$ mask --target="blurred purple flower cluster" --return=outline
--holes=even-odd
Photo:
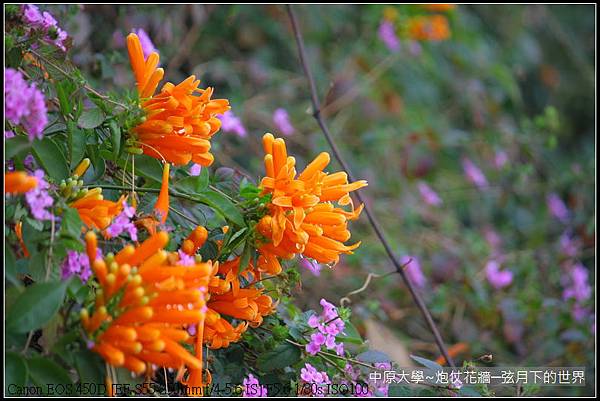
[[[404,255],[400,261],[401,265],[406,265],[404,269],[409,279],[413,284],[419,288],[423,288],[426,284],[426,280],[421,268],[421,266],[418,258],[414,256]]]
[[[273,115],[273,122],[278,131],[282,134],[288,136],[294,133],[295,130],[290,121],[289,115],[287,111],[282,108],[278,108]]]
[[[67,32],[60,28],[56,20],[49,12],[45,11],[41,12],[37,6],[32,4],[26,4],[22,6],[23,20],[29,25],[32,30],[37,30],[44,33],[43,40],[54,45],[64,51],[66,51],[65,42],[68,36]]]
[[[301,372],[300,376],[303,381],[307,383],[322,384],[327,384],[332,383],[328,376],[326,372],[322,371],[323,372],[319,371],[313,366],[309,363],[305,363],[305,367],[301,368]]]
[[[383,20],[379,26],[378,31],[378,35],[380,39],[386,46],[390,51],[395,52],[400,51],[400,42],[396,34],[395,29],[393,23],[389,21]]]
[[[151,53],[156,52],[158,53],[158,50],[157,50],[149,36],[145,30],[141,28],[137,29],[134,29],[134,32],[139,38],[143,53],[145,58],[147,58]]]
[[[462,163],[465,175],[468,181],[475,185],[480,189],[482,189],[488,186],[488,182],[484,174],[471,160],[467,158],[463,158]]]
[[[427,183],[423,182],[418,182],[417,187],[422,199],[427,205],[434,206],[440,206],[443,202],[439,196]]]
[[[35,83],[28,84],[21,73],[11,68],[7,68],[4,72],[5,80],[4,97],[5,95],[5,118],[11,123],[15,125],[22,125],[29,137],[30,141],[43,138],[43,131],[48,122],[47,115],[47,110],[43,93],[36,87]],[[5,138],[15,136],[11,131],[5,131]]]
[[[240,119],[230,110],[229,110],[221,115],[216,116],[221,120],[221,128],[223,132],[227,132],[234,133],[240,137],[246,137],[247,133],[246,129]]]
[[[325,345],[327,349],[334,349],[338,355],[342,356],[344,353],[344,347],[343,343],[335,343],[336,335],[342,333],[345,327],[344,321],[339,317],[337,309],[335,306],[324,299],[321,299],[320,303],[323,308],[321,316],[313,315],[308,319],[308,325],[313,328],[317,328],[317,332],[311,335],[311,340],[306,346],[306,350],[310,355],[315,355],[320,351],[322,346]]]

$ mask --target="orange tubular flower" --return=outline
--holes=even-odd
[[[434,15],[430,16],[422,16],[411,18],[408,24],[408,34],[412,39],[424,41],[440,41],[448,39],[451,34],[447,18],[442,15]]]
[[[164,163],[163,174],[160,192],[156,203],[154,208],[156,213],[162,224],[166,222],[169,210],[169,193],[168,189],[169,177],[169,172],[170,168],[168,163]]]
[[[133,129],[144,153],[155,158],[168,161],[176,165],[184,165],[192,161],[204,166],[212,164],[214,158],[210,151],[210,139],[219,129],[222,122],[215,116],[229,110],[229,102],[225,99],[211,99],[213,88],[202,89],[198,88],[200,82],[192,75],[178,85],[169,82],[165,83],[159,93],[155,94],[158,84],[163,79],[164,71],[157,67],[160,58],[156,52],[152,53],[145,60],[139,38],[132,32],[127,38],[127,44],[130,61],[134,73],[141,102],[141,107],[145,113],[145,120]]]
[[[164,249],[169,239],[165,232],[159,232],[136,247],[128,245],[115,255],[110,254],[103,258],[96,259],[97,245],[96,235],[90,231],[85,235],[87,255],[101,289],[96,292],[96,301],[91,315],[85,307],[81,312],[82,324],[94,344],[92,349],[113,366],[122,366],[137,374],[145,373],[153,365],[178,369],[202,369],[201,357],[190,354],[181,344],[192,341],[186,328],[190,325],[203,324],[206,307],[206,291],[211,277],[218,272],[218,266],[211,263],[197,263],[191,266],[180,266],[173,263],[178,261],[177,254],[168,254]]]
[[[10,194],[25,193],[37,187],[38,183],[36,177],[30,176],[26,173],[22,171],[16,171],[12,172],[5,173],[5,181],[4,192]]]
[[[266,174],[260,185],[264,193],[272,193],[272,200],[269,206],[270,214],[262,218],[257,227],[258,232],[271,241],[260,246],[258,264],[259,270],[273,274],[277,274],[282,270],[278,258],[291,259],[297,254],[303,254],[321,263],[338,263],[340,253],[351,253],[360,243],[348,247],[343,243],[351,237],[347,227],[347,221],[357,219],[363,207],[354,209],[349,193],[367,185],[365,180],[349,183],[345,172],[329,174],[324,172],[330,160],[329,154],[324,152],[318,155],[300,174],[296,174],[294,157],[288,157],[285,143],[282,138],[275,139],[270,133],[263,136],[263,144],[266,155],[264,159]],[[352,210],[348,211],[334,206],[333,201],[342,206],[351,205]]]
[[[77,210],[82,221],[88,228],[102,230],[106,229],[117,215],[122,211],[124,195],[116,202],[103,199],[102,188],[95,188],[87,192],[83,197],[81,197],[68,205]]]

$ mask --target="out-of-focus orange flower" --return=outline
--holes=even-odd
[[[96,295],[96,301],[91,314],[85,307],[81,312],[81,322],[93,344],[92,350],[98,353],[110,364],[117,367],[122,366],[137,374],[150,371],[152,365],[179,369],[185,367],[192,369],[202,369],[202,360],[189,353],[182,344],[192,340],[186,328],[191,325],[203,324],[206,308],[206,290],[211,277],[218,271],[218,266],[211,263],[196,263],[189,267],[171,263],[178,260],[177,254],[170,254],[163,250],[169,239],[164,231],[150,237],[137,247],[129,245],[113,256],[97,258],[97,236],[91,231],[86,234],[86,251],[100,288]]]
[[[210,139],[219,129],[222,122],[215,116],[229,110],[229,102],[225,99],[211,99],[213,88],[201,89],[197,86],[201,82],[192,75],[178,85],[169,82],[165,83],[159,93],[155,94],[158,84],[162,80],[164,73],[163,68],[157,68],[159,57],[155,51],[145,60],[139,38],[132,32],[127,38],[128,51],[131,64],[134,73],[141,102],[141,107],[145,113],[145,120],[133,129],[144,154],[179,165],[185,165],[191,161],[204,166],[212,164],[214,158],[210,151]]]
[[[452,10],[456,8],[456,4],[423,4],[422,7],[429,11],[438,12],[446,12]]]
[[[25,193],[37,187],[38,182],[36,177],[28,175],[26,172],[22,171],[6,172],[5,177],[4,192],[10,194]]]
[[[261,245],[259,251],[258,268],[271,274],[277,274],[282,270],[278,258],[291,259],[298,253],[314,259],[320,263],[338,263],[340,253],[351,253],[361,242],[348,246],[343,244],[351,237],[347,227],[347,221],[358,218],[363,206],[354,209],[349,193],[367,185],[365,180],[349,183],[345,172],[338,172],[331,174],[323,172],[330,160],[329,154],[324,152],[318,155],[300,174],[296,174],[294,158],[288,156],[284,140],[280,138],[276,139],[270,134],[263,136],[263,144],[266,155],[264,159],[266,175],[262,180],[260,186],[265,194],[272,194],[272,200],[268,206],[270,213],[261,219],[256,230],[270,241]],[[350,211],[334,206],[333,202],[342,206],[351,205]]]
[[[82,221],[88,228],[93,229],[103,230],[107,228],[118,214],[122,211],[125,196],[123,196],[117,201],[104,200],[101,187],[90,190],[82,197],[70,203],[69,206],[77,210]]]
[[[450,37],[451,33],[449,26],[448,19],[442,15],[432,15],[430,16],[420,16],[411,18],[408,23],[408,33],[409,37],[415,40],[428,41],[440,41],[448,39]]]

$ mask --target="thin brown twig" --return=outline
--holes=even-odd
[[[364,201],[359,191],[353,193],[359,202],[365,204],[364,210],[370,223],[383,246],[390,260],[393,264],[398,274],[399,273],[426,321],[432,333],[440,351],[451,367],[455,367],[454,363],[448,352],[438,329],[425,303],[413,286],[402,268],[402,264],[398,261],[391,248],[380,226],[370,208]],[[306,58],[302,34],[299,28],[294,11],[291,5],[286,6],[290,19],[295,37],[301,64],[309,84],[313,115],[325,137],[335,157],[347,174],[350,181],[355,181],[354,177],[348,165],[342,157],[337,147],[321,114],[321,108],[314,79]]]

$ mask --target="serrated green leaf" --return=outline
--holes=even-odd
[[[65,293],[69,280],[61,281],[41,283],[36,283],[26,288],[18,297],[6,318],[6,330],[18,333],[23,333],[43,327],[58,311],[63,301]]]
[[[78,122],[79,127],[86,129],[93,129],[101,125],[104,121],[106,117],[104,113],[101,109],[97,108],[91,108],[83,111],[79,117]]]

